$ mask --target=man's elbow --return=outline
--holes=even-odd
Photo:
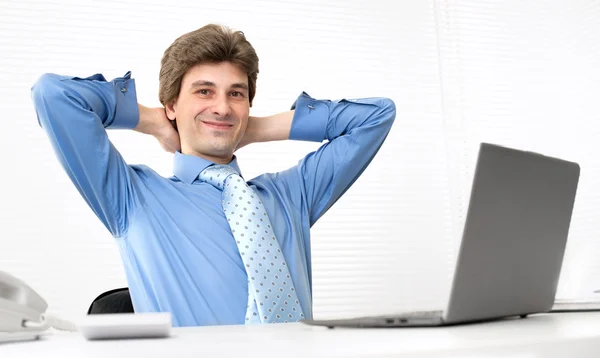
[[[396,116],[396,106],[393,100],[389,98],[382,98],[381,103],[381,117],[383,121],[389,123],[390,128],[391,126],[395,120]]]
[[[31,92],[32,98],[35,104],[42,99],[55,94],[60,90],[60,80],[56,74],[46,73],[41,75],[31,88]]]
[[[34,109],[37,115],[38,124],[43,128],[43,119],[47,118],[48,107],[59,102],[62,96],[64,96],[64,85],[57,74],[46,73],[41,75],[31,88],[31,98],[33,102]]]

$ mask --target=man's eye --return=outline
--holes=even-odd
[[[200,94],[203,95],[207,95],[211,92],[207,89],[201,89],[197,92]]]
[[[233,92],[230,94],[234,97],[241,97],[244,95],[240,92],[236,91],[234,92]]]

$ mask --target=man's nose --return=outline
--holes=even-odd
[[[213,114],[221,117],[225,117],[229,115],[231,111],[230,103],[229,102],[229,98],[226,97],[228,96],[219,96],[217,99],[216,97],[212,107]]]

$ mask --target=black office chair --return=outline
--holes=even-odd
[[[111,290],[103,293],[93,300],[88,310],[87,314],[97,314],[120,313],[134,313],[134,309],[128,287],[124,287]]]

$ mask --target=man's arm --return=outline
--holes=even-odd
[[[392,100],[385,98],[371,98],[334,101],[314,99],[304,92],[295,103],[292,110],[268,117],[252,119],[249,123],[247,141],[259,142],[288,139],[320,142],[329,140],[317,150],[309,154],[296,166],[280,174],[281,179],[295,178],[304,184],[304,199],[307,204],[312,225],[338,200],[363,172],[376,154],[387,136],[395,119],[396,109]]]
[[[237,147],[236,150],[241,148],[249,144],[254,143],[276,141],[285,140],[289,139],[290,132],[294,114],[294,110],[292,110],[265,117],[249,117],[247,129],[243,137]]]
[[[142,132],[156,131],[158,126],[151,124],[157,120],[151,114],[156,114],[156,110],[138,106],[134,81],[128,72],[125,76],[108,82],[99,74],[86,78],[48,74],[42,75],[32,88],[32,97],[39,125],[44,129],[63,168],[86,202],[114,237],[119,237],[126,232],[128,225],[128,216],[135,208],[134,186],[132,182],[133,171],[127,165],[120,154],[109,140],[105,129],[135,129]]]

